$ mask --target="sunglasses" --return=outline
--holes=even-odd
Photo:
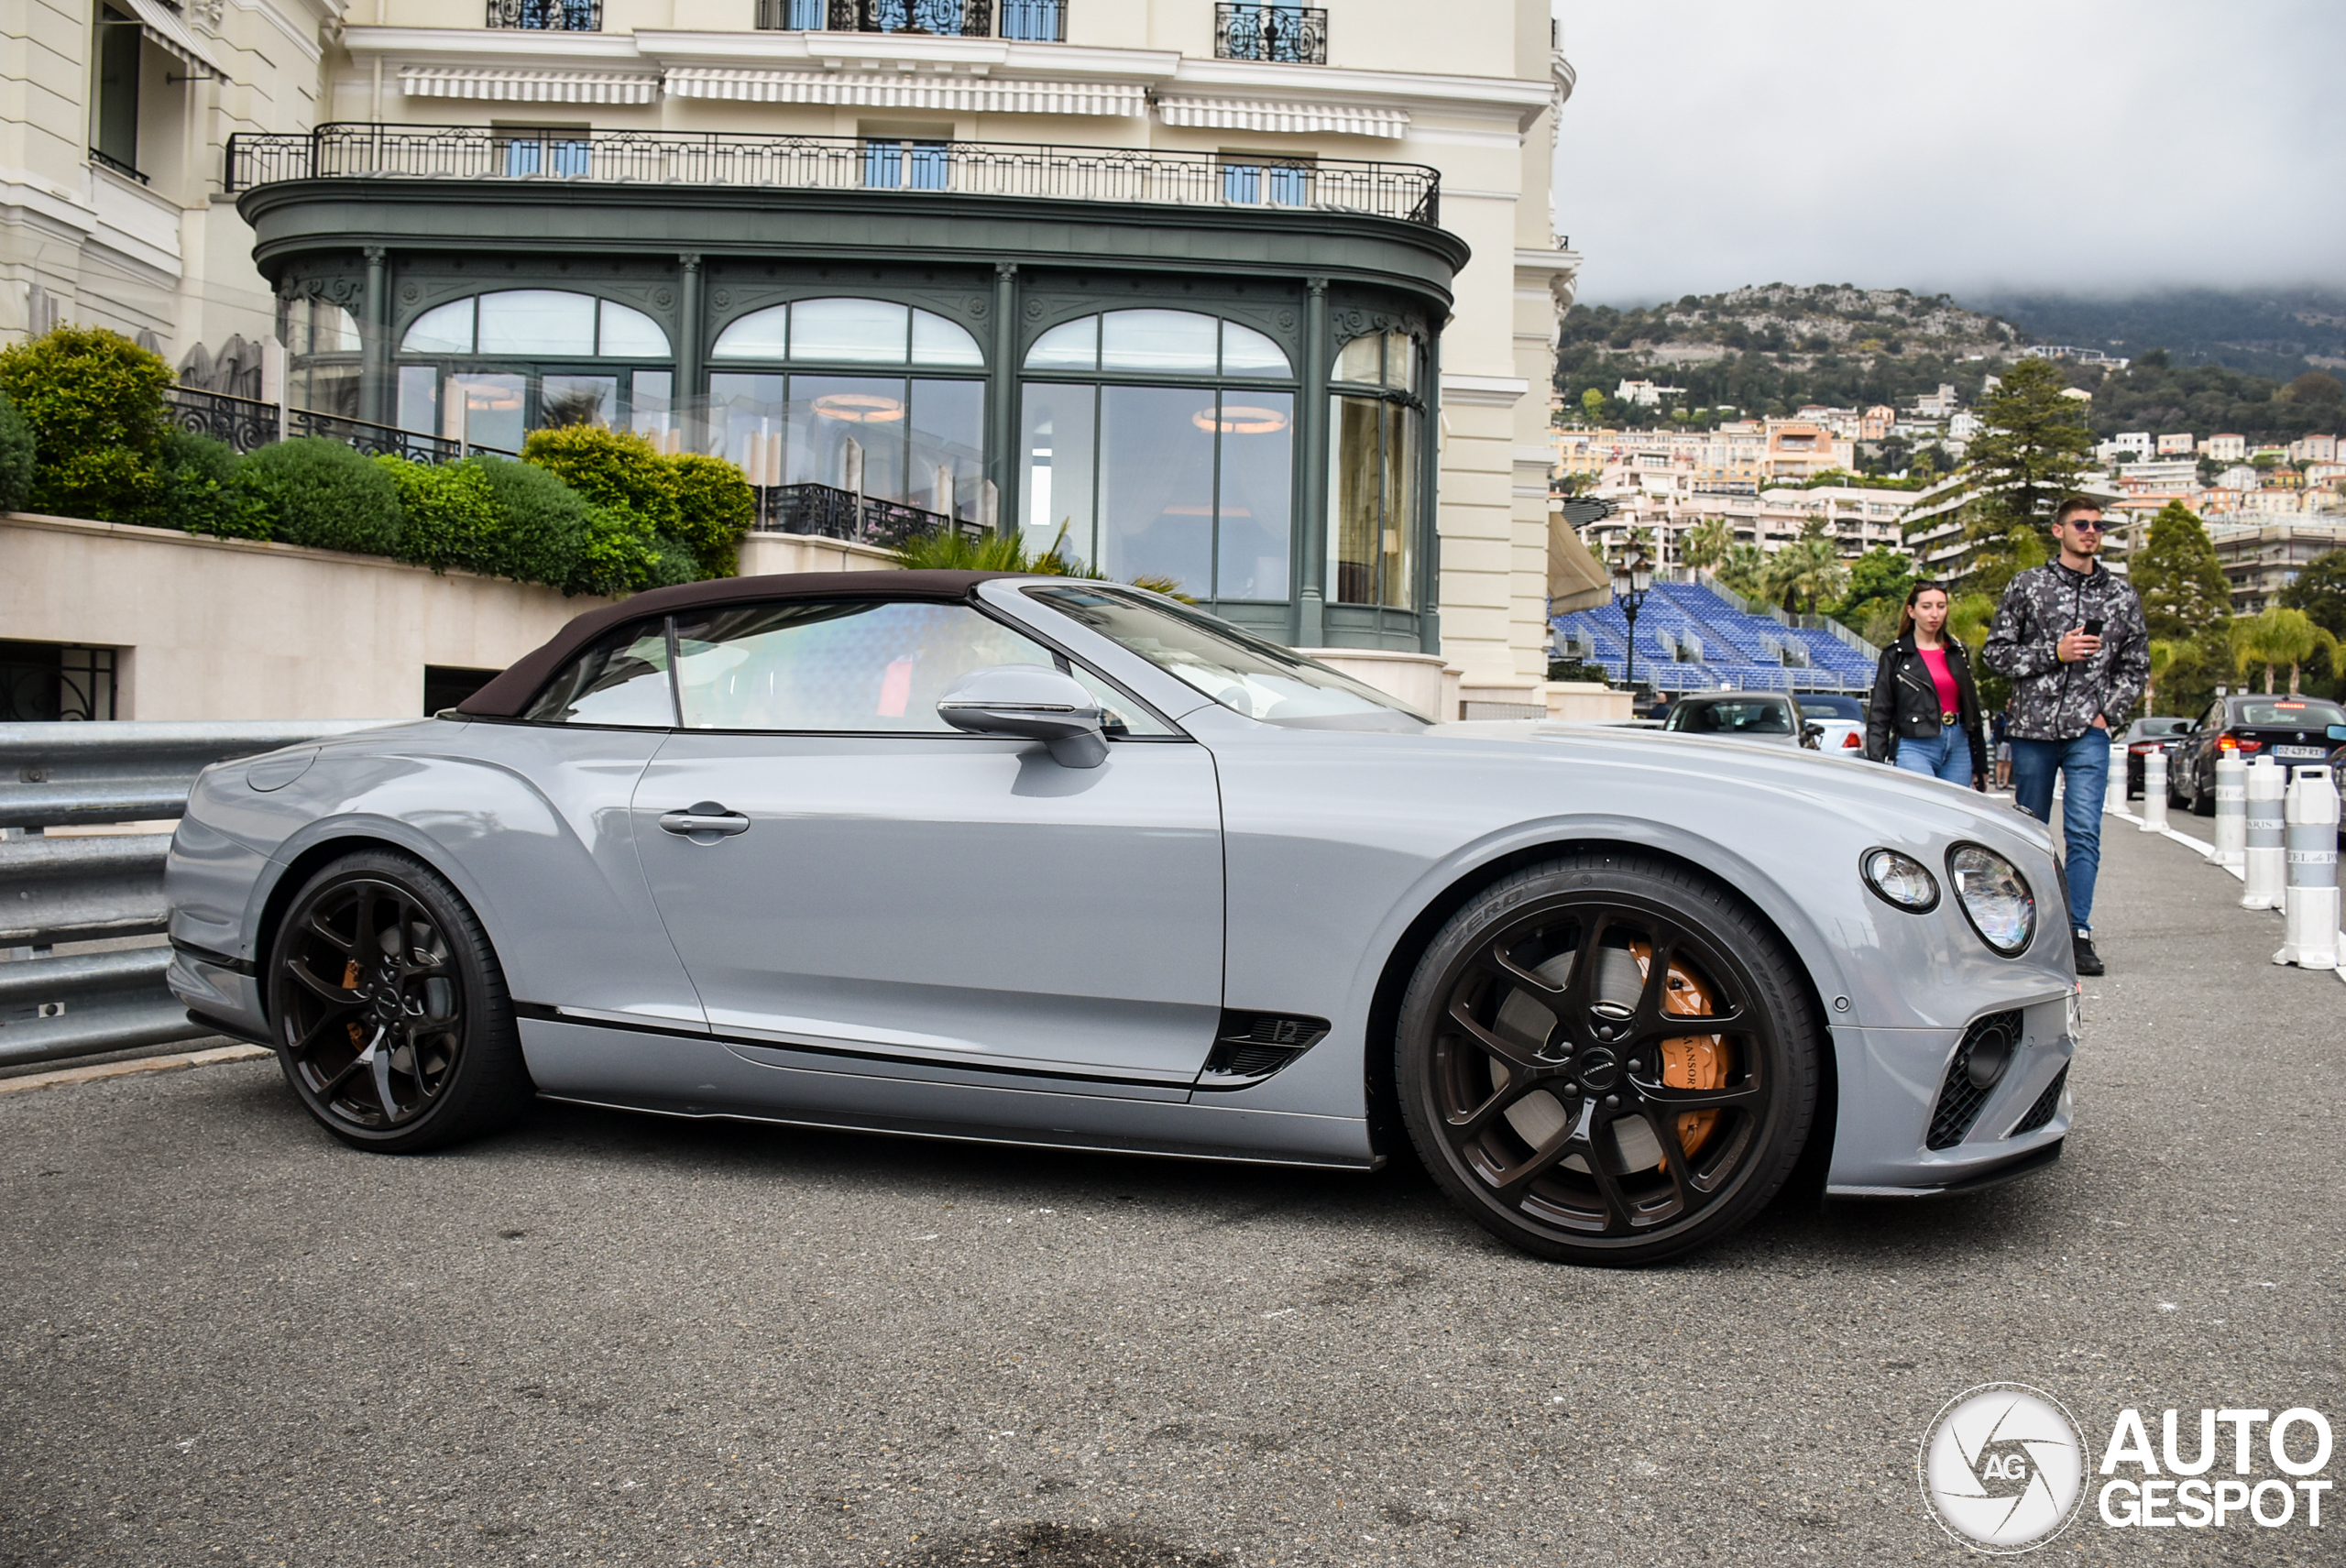
[[[2098,533],[2105,530],[2105,523],[2098,520],[2089,521],[2079,518],[2073,518],[2063,525],[2074,531],[2089,532]]]

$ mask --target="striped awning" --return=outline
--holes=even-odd
[[[157,0],[126,0],[145,37],[198,73],[210,76],[221,82],[231,81],[230,75],[211,59],[181,16]]]
[[[1178,96],[1161,96],[1157,101],[1157,114],[1168,125],[1279,133],[1331,133],[1389,138],[1405,136],[1411,120],[1407,110],[1324,104]]]
[[[399,71],[401,89],[407,95],[524,102],[629,104],[646,104],[656,101],[661,87],[658,76],[647,73],[512,69],[478,69],[405,67]]]
[[[769,103],[815,104],[969,113],[1137,117],[1146,112],[1145,89],[1137,84],[845,71],[811,71],[746,68],[673,67],[666,72],[665,87],[673,96]]]

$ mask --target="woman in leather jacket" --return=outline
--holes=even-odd
[[[1865,755],[1869,759],[1984,791],[1990,763],[1979,697],[1964,644],[1945,632],[1950,598],[1944,584],[1925,581],[1913,586],[1902,609],[1899,636],[1882,651],[1868,707]]]

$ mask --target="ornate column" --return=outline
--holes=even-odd
[[[1020,479],[1023,470],[1017,392],[1019,384],[1016,348],[1018,334],[1018,264],[1001,260],[995,264],[992,347],[990,355],[985,472],[997,489],[997,531],[1006,534],[1018,532]]]
[[[704,347],[706,334],[702,258],[697,252],[679,255],[679,316],[676,344],[676,381],[674,405],[685,451],[706,451],[707,425]]]
[[[1302,466],[1297,547],[1300,554],[1294,632],[1296,647],[1323,647],[1328,513],[1327,480],[1331,443],[1335,437],[1330,417],[1328,390],[1331,356],[1327,277],[1309,277],[1298,426],[1297,457]]]
[[[366,270],[361,309],[361,364],[358,417],[365,422],[386,425],[394,422],[392,363],[390,278],[387,249],[379,245],[364,247]]]

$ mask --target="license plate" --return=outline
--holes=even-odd
[[[2282,745],[2273,748],[2273,755],[2277,759],[2320,761],[2329,754],[2324,748],[2307,746]]]

